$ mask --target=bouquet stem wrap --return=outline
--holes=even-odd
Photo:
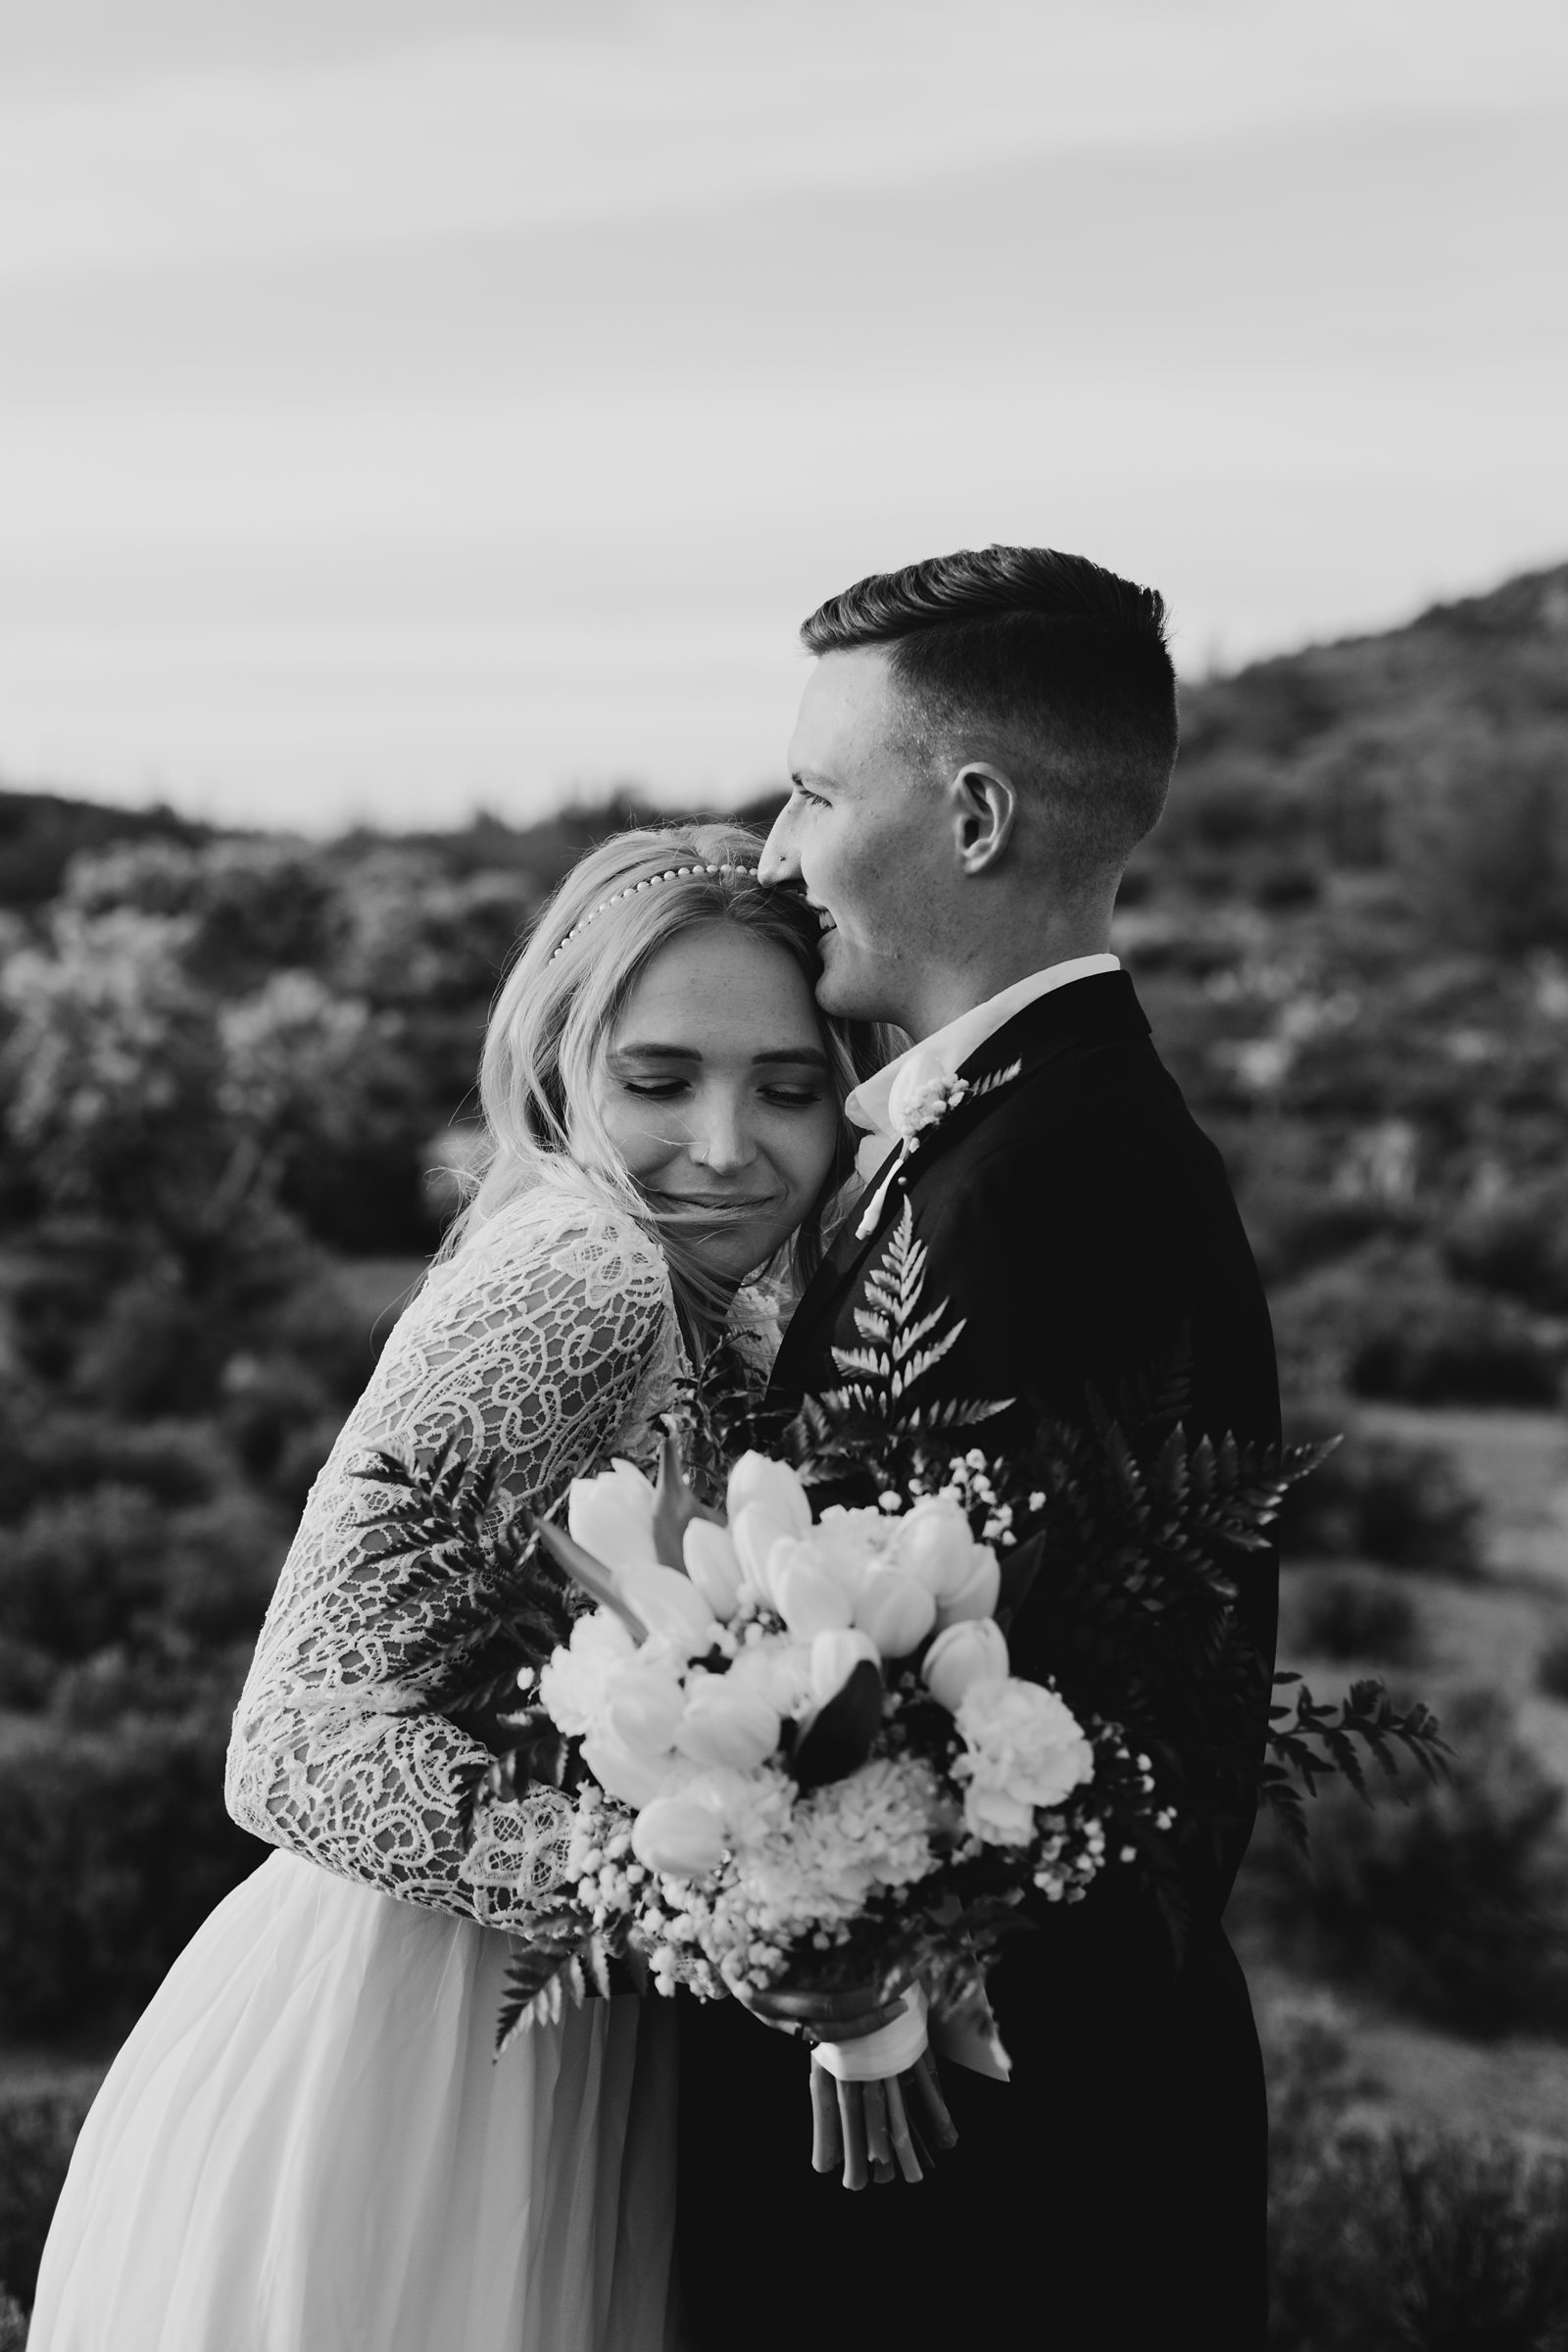
[[[926,2025],[927,1999],[922,1989],[915,1985],[905,1992],[900,2016],[873,2034],[847,2042],[821,2041],[813,2048],[813,2060],[839,2082],[862,2082],[895,2078],[916,2063],[928,2045]]]

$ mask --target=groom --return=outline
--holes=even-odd
[[[1104,1393],[1191,1348],[1190,1432],[1278,1438],[1277,1384],[1267,1309],[1220,1160],[1157,1057],[1130,979],[1107,951],[1111,910],[1126,859],[1161,814],[1177,746],[1175,693],[1159,597],[1074,556],[993,546],[862,580],[821,608],[801,632],[814,656],[790,754],[794,791],[767,843],[762,878],[804,892],[822,921],[823,1009],[906,1030],[925,1076],[1001,1079],[951,1109],[884,1193],[869,1232],[848,1227],[796,1311],[773,1379],[783,1402],[835,1384],[832,1347],[853,1345],[860,1287],[906,1197],[930,1257],[926,1292],[966,1325],[934,1381],[946,1395],[1018,1399],[984,1442],[1002,1452],[1042,1413],[1083,1414],[1086,1383]],[[1176,2338],[1211,2352],[1253,2352],[1264,2343],[1265,2112],[1260,2058],[1246,1985],[1219,1921],[1247,1838],[1239,1829],[1224,1856],[1190,1871],[1194,1924],[1179,1966],[1150,1902],[1113,1881],[1004,1942],[990,1992],[1013,2073],[1005,2083],[943,2062],[943,2087],[961,2138],[924,2181],[851,2193],[810,2170],[807,2052],[734,2004],[682,2004],[680,2232],[691,2339],[703,2352],[1048,2345],[1055,2352],[1136,2352]],[[851,1098],[873,1189],[896,1152],[885,1070]],[[1244,1613],[1262,1657],[1273,1659],[1275,1574],[1268,1559],[1244,1569]]]

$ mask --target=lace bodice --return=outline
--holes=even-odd
[[[389,1498],[385,1487],[347,1475],[371,1449],[422,1450],[456,1435],[466,1451],[500,1453],[505,1488],[547,1508],[570,1480],[615,1453],[647,1459],[652,1427],[684,1361],[666,1267],[650,1237],[587,1185],[564,1174],[501,1209],[452,1259],[437,1265],[400,1322],[313,1489],[279,1580],[235,1718],[225,1785],[229,1812],[247,1831],[335,1872],[414,1901],[504,1926],[558,1877],[566,1799],[546,1788],[487,1809],[485,1836],[466,1854],[459,1826],[461,1788],[485,1751],[445,1718],[392,1714],[387,1660],[375,1632],[378,1560],[367,1527]]]

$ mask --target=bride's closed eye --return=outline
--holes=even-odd
[[[792,1087],[774,1084],[760,1089],[760,1099],[775,1108],[804,1109],[814,1107],[824,1099],[824,1088],[808,1086]],[[620,1083],[624,1091],[632,1096],[655,1101],[675,1101],[693,1092],[691,1081],[680,1077],[645,1080],[622,1079]]]

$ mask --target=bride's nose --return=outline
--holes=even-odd
[[[718,1175],[745,1167],[756,1155],[756,1145],[740,1104],[716,1096],[701,1105],[691,1131],[688,1150],[693,1161]]]

